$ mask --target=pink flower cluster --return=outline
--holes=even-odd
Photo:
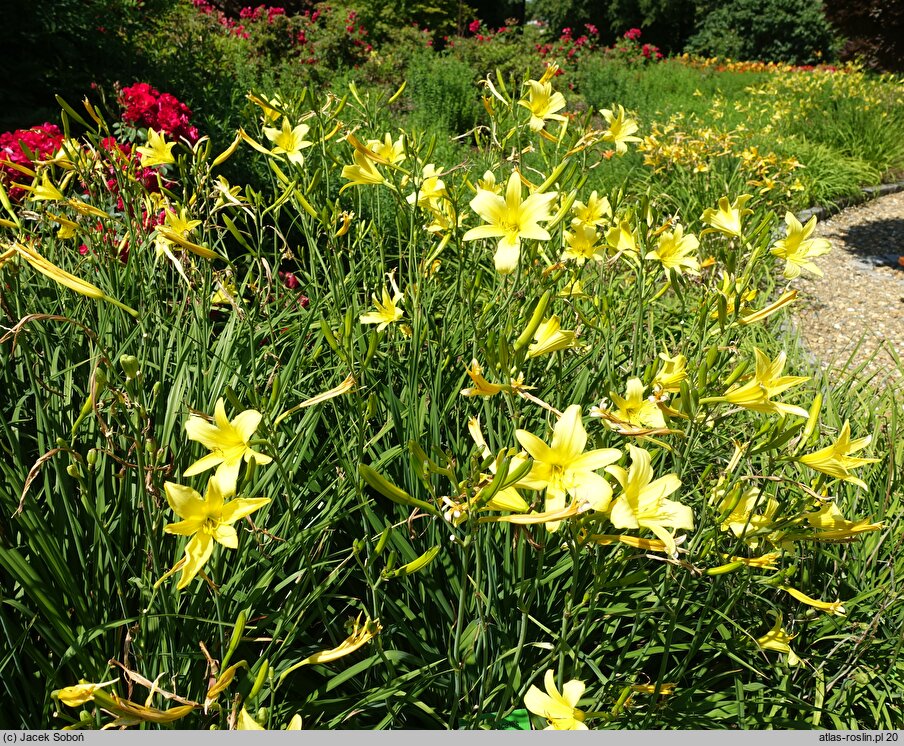
[[[277,16],[283,16],[287,14],[283,7],[276,7],[261,5],[254,8],[250,7],[244,7],[240,10],[239,17],[246,20],[255,21],[262,20],[265,15],[267,24],[272,24],[274,20]]]
[[[146,83],[138,83],[121,89],[119,101],[124,110],[122,117],[124,121],[137,127],[145,127],[164,132],[176,139],[184,139],[193,144],[199,139],[199,131],[190,124],[191,110],[171,94],[160,92]]]
[[[640,39],[642,33],[640,28],[630,28],[623,36],[624,38],[631,41],[636,41]]]
[[[50,123],[45,123],[26,130],[21,129],[0,134],[0,184],[4,185],[12,201],[19,201],[25,193],[23,189],[9,185],[21,181],[30,182],[30,178],[11,164],[17,164],[30,168],[34,167],[32,157],[39,160],[52,157],[61,146],[64,138],[58,127]],[[25,148],[31,154],[27,154]]]
[[[599,32],[596,26],[588,23],[584,25],[585,32],[576,37],[573,36],[573,29],[569,27],[563,28],[558,42],[534,45],[536,49],[542,58],[552,56],[559,60],[574,60],[575,57],[596,50]],[[561,75],[564,71],[560,68],[556,75]]]

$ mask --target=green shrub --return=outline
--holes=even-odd
[[[705,16],[698,31],[688,42],[686,51],[707,56],[719,56],[745,60],[762,60],[801,64],[814,64],[835,58],[839,47],[832,28],[826,20],[820,0],[730,0]]]
[[[479,76],[477,72],[466,63],[447,55],[438,56],[427,53],[414,58],[409,68],[409,84],[410,96],[414,106],[414,118],[416,122],[448,134],[459,134],[476,125],[479,114],[479,106],[475,82]]]

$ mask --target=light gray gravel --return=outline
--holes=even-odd
[[[798,303],[794,321],[804,343],[824,368],[852,371],[866,361],[862,376],[874,376],[877,383],[901,382],[902,374],[895,362],[892,352],[904,359],[904,267],[898,263],[899,257],[904,257],[904,191],[880,197],[867,203],[849,208],[818,224],[816,234],[829,239],[833,247],[830,253],[815,260],[824,273],[822,278],[809,275],[796,281],[802,302]]]

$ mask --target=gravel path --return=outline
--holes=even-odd
[[[823,278],[807,275],[796,282],[802,302],[796,305],[795,323],[803,341],[823,367],[851,371],[866,363],[861,376],[875,376],[877,383],[901,382],[902,374],[889,350],[904,360],[904,267],[897,262],[904,253],[904,193],[900,191],[845,210],[818,225],[816,234],[829,239],[833,247],[830,253],[815,261],[825,274]]]

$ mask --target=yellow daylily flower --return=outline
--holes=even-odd
[[[388,325],[402,318],[404,312],[399,306],[404,297],[395,281],[394,271],[389,273],[388,278],[393,290],[392,297],[386,288],[382,288],[382,301],[374,293],[372,297],[376,310],[360,316],[359,321],[363,324],[378,324],[377,331],[382,331]]]
[[[616,152],[620,154],[627,152],[627,142],[640,142],[642,139],[633,135],[638,129],[637,123],[633,118],[626,116],[623,105],[617,105],[617,113],[609,109],[601,109],[600,114],[607,120],[607,128],[603,134],[602,139],[615,145]]]
[[[686,368],[687,360],[685,356],[680,353],[674,357],[670,357],[666,352],[662,352],[657,355],[664,362],[653,378],[651,386],[655,394],[680,392],[680,383],[688,378]]]
[[[438,177],[442,173],[442,169],[437,169],[433,163],[424,165],[422,173],[422,180],[418,189],[406,198],[407,204],[416,204],[421,207],[438,206],[440,199],[448,196],[444,182]]]
[[[65,687],[52,693],[52,695],[70,707],[77,707],[93,700],[95,692],[103,687],[116,683],[119,679],[114,679],[106,682],[96,683],[92,683],[82,680],[79,684]]]
[[[340,192],[353,186],[372,185],[377,185],[385,183],[385,178],[378,170],[375,163],[360,151],[356,149],[353,154],[353,164],[343,166],[341,173],[342,178],[349,179],[349,183],[345,184],[341,189]]]
[[[868,464],[880,461],[880,459],[855,457],[848,455],[863,449],[871,443],[871,435],[851,440],[849,422],[845,421],[837,440],[831,445],[812,453],[801,456],[797,460],[815,470],[844,481],[850,482],[866,490],[868,486],[860,479],[855,477],[850,473],[852,469]]]
[[[238,536],[232,523],[254,512],[270,502],[270,498],[243,498],[226,500],[235,493],[235,483],[218,472],[209,478],[206,493],[203,499],[195,489],[170,482],[164,484],[167,501],[172,509],[182,520],[164,527],[166,533],[192,537],[185,547],[185,558],[181,577],[177,585],[178,590],[186,587],[203,568],[212,553],[214,541],[234,550],[238,547]]]
[[[474,387],[463,389],[460,394],[467,397],[480,396],[492,396],[506,389],[505,385],[499,384],[492,384],[483,377],[482,373],[482,369],[475,357],[471,362],[466,371],[468,375],[474,383]]]
[[[395,142],[392,141],[389,133],[386,133],[383,141],[374,139],[366,141],[366,147],[388,162],[393,164],[397,164],[405,159],[405,150],[402,137],[397,138]]]
[[[527,358],[531,358],[561,350],[580,346],[576,339],[576,331],[561,330],[559,318],[555,314],[540,324],[535,333],[532,342],[528,348]]]
[[[809,380],[809,377],[791,376],[780,376],[786,361],[786,354],[783,350],[774,361],[757,348],[754,348],[756,363],[756,370],[753,378],[746,383],[733,385],[723,396],[710,399],[710,401],[726,401],[751,410],[766,413],[784,413],[808,418],[808,411],[801,407],[780,402],[772,401],[773,397],[792,387]]]
[[[817,540],[841,541],[849,539],[859,534],[879,530],[884,527],[882,523],[871,523],[867,518],[856,521],[848,521],[834,502],[828,502],[818,510],[805,516],[811,527],[820,531],[811,537]]]
[[[723,520],[719,528],[724,531],[731,531],[737,538],[745,538],[759,532],[771,530],[775,522],[775,517],[780,505],[773,497],[764,495],[760,488],[754,486],[743,488],[739,485],[735,485],[721,501],[719,508],[723,513],[734,504],[727,516]],[[752,513],[758,508],[763,512],[756,514]]]
[[[584,723],[585,715],[582,710],[577,709],[577,705],[585,690],[585,684],[579,680],[571,680],[565,683],[560,694],[555,684],[555,677],[552,670],[547,670],[544,677],[545,693],[532,684],[525,695],[524,700],[525,707],[531,712],[546,719],[548,723],[546,730],[588,730]]]
[[[288,674],[303,666],[313,664],[328,663],[353,653],[375,637],[383,628],[378,620],[366,620],[362,623],[360,614],[352,624],[351,634],[335,648],[318,652],[293,665],[280,675],[281,682]]]
[[[40,183],[33,188],[32,187],[30,199],[34,201],[41,201],[45,200],[56,201],[62,201],[66,199],[60,190],[53,184],[46,170],[41,175]]]
[[[550,240],[549,232],[539,226],[539,221],[548,221],[551,217],[551,207],[557,196],[556,192],[534,193],[522,200],[520,176],[514,171],[508,180],[505,197],[480,188],[470,203],[472,210],[485,220],[486,224],[471,229],[464,234],[463,240],[468,241],[487,238],[500,238],[494,258],[496,270],[501,274],[511,274],[516,270],[520,254],[520,244],[522,239]]]
[[[500,194],[502,190],[502,185],[497,183],[495,176],[492,171],[487,170],[484,173],[482,178],[477,180],[477,185],[478,189],[490,192],[494,194]]]
[[[228,484],[235,485],[242,462],[247,462],[253,459],[259,465],[270,463],[272,458],[250,448],[249,441],[257,428],[262,417],[261,413],[251,409],[243,411],[230,422],[226,416],[223,399],[219,398],[215,406],[214,423],[210,423],[200,416],[192,415],[184,426],[189,439],[199,442],[212,452],[192,464],[184,473],[185,477],[193,476],[219,465],[217,473],[224,485]]]
[[[580,201],[575,201],[572,206],[572,211],[574,215],[574,220],[582,224],[599,227],[610,221],[612,217],[612,209],[608,198],[604,196],[600,198],[596,190],[593,190],[586,204]]]
[[[500,490],[481,506],[481,510],[499,510],[522,513],[529,511],[529,506],[514,486],[510,486]],[[468,423],[469,433],[480,451],[484,460],[492,455],[482,433],[479,417],[471,417]],[[465,505],[456,507],[462,514],[458,519],[463,520],[463,510],[470,510],[475,505],[483,502],[482,495],[497,471],[497,460],[489,464],[490,474],[482,474],[481,478],[487,483],[486,487],[481,488],[471,502]],[[509,474],[518,469],[527,461],[522,453],[511,458],[509,465]],[[455,518],[453,509],[453,519]]]
[[[666,498],[680,487],[681,483],[676,474],[668,474],[653,481],[650,452],[632,445],[628,445],[632,465],[627,470],[619,466],[607,466],[606,471],[614,476],[622,488],[621,494],[612,502],[609,513],[609,520],[615,528],[625,529],[648,528],[666,545],[668,553],[673,556],[678,552],[673,534],[665,529],[694,529],[694,516],[690,507]]]
[[[788,634],[782,626],[782,614],[776,614],[776,619],[774,624],[770,631],[756,640],[758,647],[763,650],[771,650],[787,654],[788,658],[787,662],[789,666],[794,666],[800,664],[800,659],[789,646],[790,641],[795,637]]]
[[[702,222],[706,223],[712,227],[702,230],[701,235],[714,232],[718,232],[730,237],[742,237],[742,223],[744,216],[752,214],[752,210],[743,206],[753,197],[747,193],[738,197],[731,205],[727,197],[720,198],[718,202],[718,210],[709,207],[704,211],[701,217]]]
[[[244,705],[239,712],[236,722],[236,730],[243,731],[262,731],[267,730],[249,715]]]
[[[566,248],[561,256],[563,260],[573,259],[579,266],[584,264],[589,258],[598,261],[603,261],[605,257],[605,249],[599,244],[600,236],[592,224],[578,224],[572,232],[567,230],[563,232]]]
[[[303,155],[301,151],[306,148],[311,147],[313,143],[304,139],[310,129],[308,125],[301,123],[293,128],[288,118],[284,116],[281,128],[263,127],[263,133],[274,145],[271,152],[276,155],[285,155],[288,160],[299,165],[303,164]]]
[[[607,243],[615,254],[625,254],[632,258],[637,255],[637,246],[635,234],[629,222],[623,221],[618,224],[607,231],[606,236]]]
[[[699,240],[692,234],[684,235],[682,225],[676,225],[673,231],[664,231],[660,236],[655,250],[647,253],[644,259],[660,261],[667,275],[670,269],[674,269],[679,273],[686,271],[690,274],[699,274],[700,266],[696,252],[699,246]]]
[[[538,132],[544,128],[547,120],[566,121],[566,116],[556,113],[565,107],[566,103],[563,95],[559,92],[553,92],[551,83],[546,81],[527,80],[529,88],[528,97],[520,100],[518,104],[526,108],[531,113],[529,124],[531,130]]]
[[[663,414],[656,402],[650,398],[644,397],[645,388],[640,379],[636,377],[628,380],[624,398],[615,393],[610,391],[609,396],[616,408],[615,416],[622,421],[642,428],[665,428],[666,425]],[[610,426],[614,429],[619,429],[621,425],[609,422]],[[595,413],[592,409],[591,416],[600,416],[601,412]]]
[[[180,206],[178,213],[167,205],[165,212],[164,225],[174,233],[184,237],[188,237],[194,228],[201,225],[202,221],[188,218],[187,211],[184,206]]]
[[[172,154],[172,150],[176,143],[175,142],[167,143],[164,132],[157,132],[151,128],[148,131],[148,137],[147,144],[143,146],[139,146],[135,149],[140,154],[142,166],[147,167],[159,165],[165,165],[175,163],[175,159]]]
[[[782,275],[787,279],[793,279],[799,276],[802,270],[806,270],[821,277],[824,272],[809,259],[823,255],[831,250],[831,243],[825,238],[810,238],[815,229],[817,220],[815,215],[811,217],[805,225],[801,224],[791,212],[787,212],[785,218],[787,229],[785,238],[780,240],[770,249],[771,253],[786,262]]]
[[[819,610],[832,615],[845,616],[846,612],[841,601],[827,602],[815,599],[792,587],[786,586],[781,586],[781,591],[782,589],[797,600]]]
[[[516,430],[516,439],[534,460],[531,470],[527,476],[519,482],[518,486],[534,490],[546,490],[545,512],[555,512],[565,508],[566,496],[570,495],[576,503],[588,504],[593,510],[602,512],[608,508],[612,493],[610,484],[596,471],[613,463],[621,457],[621,451],[612,448],[600,449],[584,452],[588,436],[582,423],[580,405],[575,404],[568,407],[554,426],[552,441],[549,445],[528,431]],[[553,531],[559,526],[557,522],[547,524],[548,530]]]

